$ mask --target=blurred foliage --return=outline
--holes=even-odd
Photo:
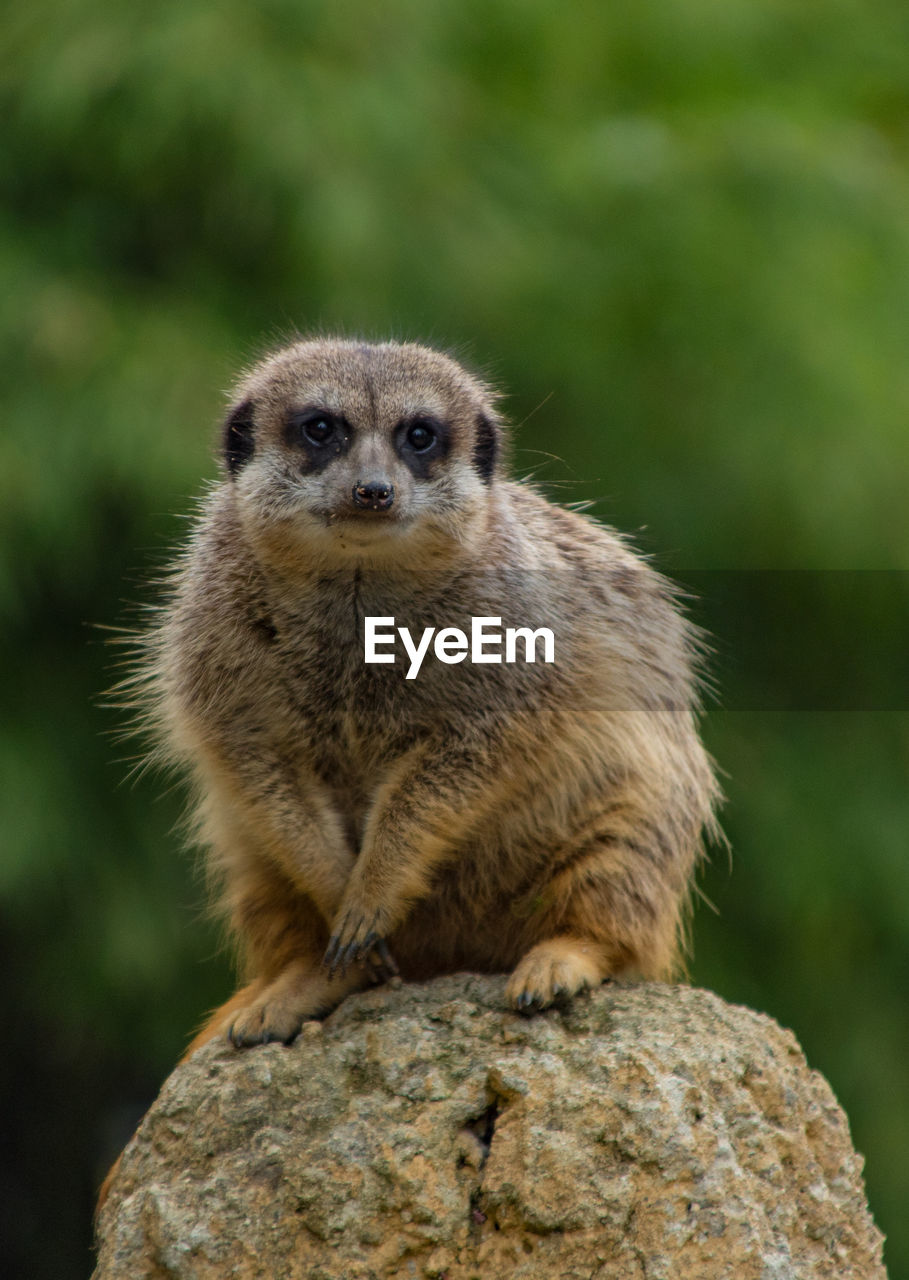
[[[3,464],[0,468],[0,603],[5,686],[0,738],[0,902],[6,963],[5,1024],[18,1032],[1,1074],[15,1113],[2,1183],[9,1273],[62,1280],[87,1274],[92,1188],[206,1007],[228,992],[229,970],[177,831],[181,798],[157,778],[128,783],[118,718],[99,705],[116,674],[100,626],[127,625],[206,476],[225,386],[264,344],[313,328],[424,338],[460,350],[502,384],[519,431],[516,465],[565,501],[587,498],[670,571],[909,569],[906,319],[909,295],[909,9],[897,0],[835,0],[786,7],[777,0],[677,0],[555,6],[537,0],[221,3],[167,0],[117,8],[97,0],[38,0],[4,11],[0,64],[0,270]],[[909,1239],[904,1210],[909,1142],[909,1032],[904,991],[909,953],[909,744],[905,576],[888,574],[893,601],[875,610],[872,647],[862,598],[834,571],[811,579],[822,627],[777,600],[800,672],[819,645],[840,686],[797,710],[762,684],[765,626],[735,593],[707,589],[698,613],[718,638],[719,703],[707,716],[706,735],[726,774],[733,872],[720,852],[703,881],[720,914],[697,912],[692,978],[791,1024],[849,1112],[893,1276],[909,1275]],[[889,688],[891,703],[842,700],[841,689]]]

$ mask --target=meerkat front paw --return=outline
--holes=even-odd
[[[385,914],[380,909],[364,912],[352,907],[341,912],[335,926],[322,962],[332,979],[337,972],[343,977],[352,963],[370,960],[386,979],[398,974],[398,968],[388,948],[385,936],[386,930]]]
[[[526,1012],[544,1008],[559,1000],[566,999],[587,988],[596,986],[608,976],[599,945],[591,941],[569,938],[557,938],[537,944],[523,957],[510,977],[506,987],[506,997],[515,1009]]]

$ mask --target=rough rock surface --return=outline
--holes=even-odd
[[[568,1007],[525,1018],[506,1011],[502,979],[462,975],[419,985],[380,989],[348,999],[324,1024],[309,1023],[293,1046],[270,1045],[239,1053],[223,1043],[210,1044],[172,1074],[128,1149],[101,1221],[97,1280],[256,1277],[320,1280],[379,1277],[519,1277],[775,1280],[794,1277],[883,1277],[880,1235],[870,1217],[845,1117],[822,1076],[809,1070],[794,1037],[763,1016],[686,986],[608,985]]]

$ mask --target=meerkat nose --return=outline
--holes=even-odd
[[[392,506],[394,499],[394,485],[386,480],[382,479],[356,483],[352,491],[354,504],[363,509],[377,511],[387,510]]]

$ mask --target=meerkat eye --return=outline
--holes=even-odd
[[[451,428],[446,421],[427,415],[403,418],[397,425],[394,437],[396,449],[400,458],[417,478],[426,479],[432,475],[434,468],[449,454],[451,443]]]
[[[295,411],[288,414],[285,427],[285,438],[289,444],[300,447],[323,449],[328,447],[336,452],[343,447],[347,433],[345,419],[326,411],[315,408]]]
[[[436,442],[436,432],[431,424],[423,420],[416,420],[409,425],[406,434],[406,440],[409,446],[417,452],[425,452]]]
[[[325,444],[333,437],[337,426],[331,417],[322,416],[302,423],[302,430],[308,440],[315,444]]]

